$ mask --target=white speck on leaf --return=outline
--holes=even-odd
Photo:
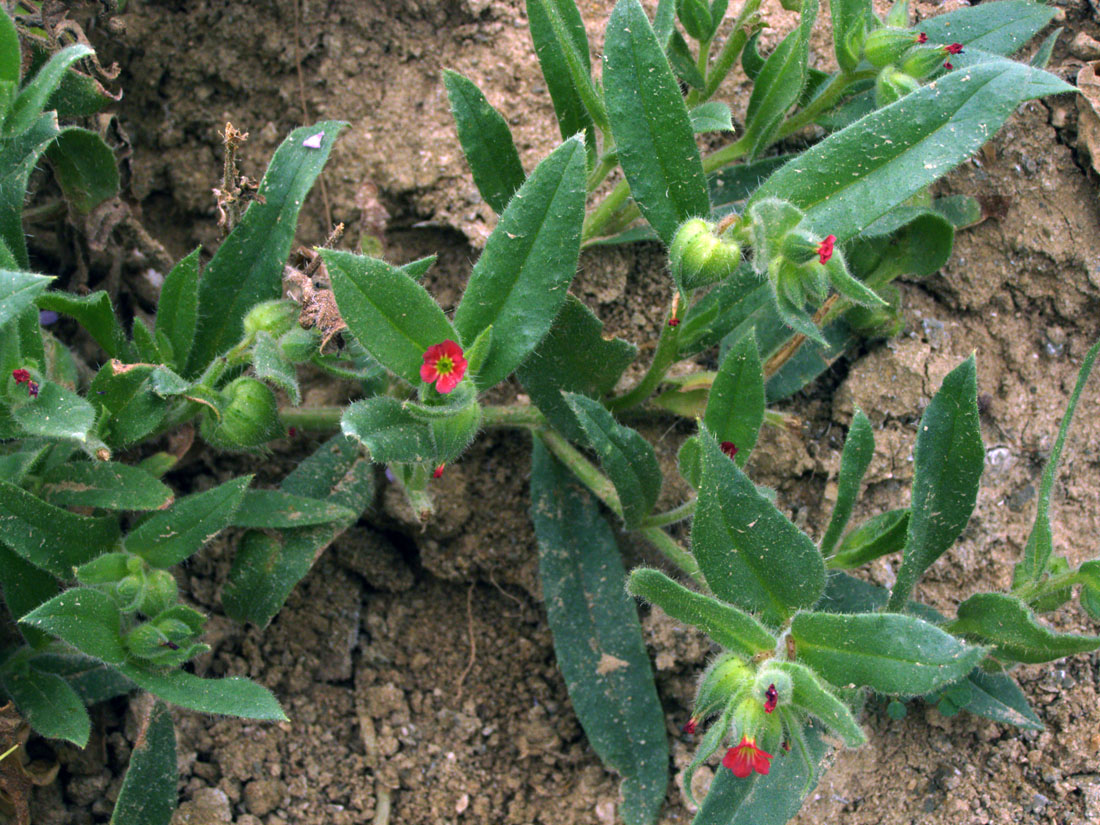
[[[303,147],[313,149],[317,149],[321,148],[322,143],[324,136],[324,131],[320,132],[307,138],[302,143]]]

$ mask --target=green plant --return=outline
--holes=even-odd
[[[607,24],[602,84],[593,79],[584,24],[572,0],[527,0],[531,32],[564,142],[526,175],[506,122],[470,80],[450,71],[444,78],[462,146],[480,193],[500,217],[451,317],[418,281],[434,259],[398,265],[324,245],[304,268],[284,270],[299,208],[343,124],[332,121],[294,131],[274,155],[255,200],[240,217],[234,129],[226,128],[227,164],[219,202],[231,231],[199,277],[199,250],[180,261],[164,282],[154,330],[137,321],[127,336],[103,292],[80,298],[52,291],[13,257],[2,317],[4,476],[0,489],[4,595],[28,642],[0,663],[5,689],[40,733],[80,741],[87,724],[74,683],[87,669],[106,696],[140,685],[166,701],[201,710],[271,718],[280,714],[271,697],[248,682],[205,681],[200,692],[182,664],[201,651],[201,615],[178,603],[169,571],[225,526],[245,527],[222,600],[229,616],[265,625],[328,542],[361,515],[373,493],[371,463],[385,464],[418,513],[431,516],[431,485],[485,427],[525,429],[533,438],[531,514],[539,544],[542,583],[557,656],[579,719],[598,755],[623,777],[621,816],[630,825],[655,821],[667,787],[668,745],[631,591],[705,631],[724,651],[703,675],[693,725],[712,718],[694,768],[732,736],[725,763],[695,820],[700,823],[785,822],[815,783],[827,751],[822,725],[852,747],[864,740],[857,718],[865,687],[890,696],[931,696],[946,713],[964,708],[1012,724],[1037,724],[1018,689],[1000,668],[1096,648],[1100,639],[1053,634],[1033,619],[1083,584],[1082,604],[1096,615],[1100,589],[1094,561],[1073,570],[1052,555],[1046,512],[1058,450],[1045,479],[1039,518],[1011,594],[978,594],[948,620],[909,600],[915,579],[954,542],[973,509],[982,462],[973,359],[953,371],[921,419],[912,509],[886,513],[844,535],[873,447],[870,424],[857,414],[845,448],[837,507],[819,544],[796,527],[743,471],[773,402],[791,395],[865,337],[888,337],[900,328],[900,295],[891,280],[934,273],[948,259],[955,232],[981,217],[972,198],[933,198],[928,187],[983,145],[1022,101],[1072,88],[1042,69],[1051,39],[1030,66],[1007,59],[1049,22],[1052,10],[1024,0],[985,4],[910,26],[904,2],[880,21],[866,0],[838,0],[831,5],[837,72],[827,75],[808,66],[817,1],[803,0],[800,22],[766,57],[757,52],[760,2],[747,1],[721,45],[715,40],[728,3],[661,0],[652,23],[636,0],[619,0]],[[669,250],[669,303],[645,374],[622,393],[615,390],[639,351],[627,341],[604,338],[602,322],[568,291],[583,246],[657,240]],[[198,417],[202,437],[216,449],[258,450],[288,427],[342,430],[273,490],[250,490],[248,476],[176,501],[158,480],[178,458],[163,450],[132,467],[110,461],[113,451],[149,442]],[[176,793],[164,751],[172,743],[170,720],[158,705],[147,716],[150,745],[136,761],[119,803],[151,825],[165,821]],[[640,410],[699,420],[679,452],[679,472],[698,494],[667,512],[653,513],[663,479],[654,448],[627,422]],[[80,395],[65,347],[43,344],[36,307],[71,314],[96,338],[109,360]],[[296,366],[305,362],[360,384],[363,397],[344,409],[276,408],[273,386],[299,402]],[[712,99],[738,59],[753,85],[739,139],[703,157],[696,134],[735,131],[729,105]],[[601,502],[621,527],[646,538],[696,590],[646,568],[627,576]],[[904,554],[897,584],[889,595],[840,572],[896,550]],[[494,407],[483,394],[514,374],[533,403]],[[64,698],[37,712],[18,692],[32,672]],[[670,367],[716,346],[719,369],[669,379]],[[813,124],[830,134],[807,150],[787,140]],[[690,552],[664,528],[691,518]]]

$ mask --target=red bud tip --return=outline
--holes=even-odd
[[[28,381],[27,388],[29,396],[33,398],[37,398],[39,393],[39,384],[33,381]]]
[[[681,319],[673,317],[668,320],[668,326],[673,328],[679,325]]]
[[[696,732],[697,724],[697,719],[693,717],[682,727],[682,731],[687,734],[693,734]]]
[[[446,464],[439,464],[434,470],[432,474],[433,479],[438,479],[442,477]]]
[[[775,711],[778,701],[778,692],[774,684],[770,684],[765,693],[765,702],[764,711],[769,714]]]
[[[963,53],[963,45],[957,42],[944,46],[945,50],[947,54],[952,55],[957,55]]]
[[[836,239],[835,235],[831,234],[824,238],[818,246],[819,261],[823,265],[827,263],[833,255]]]
[[[785,752],[790,752],[791,748],[791,745],[789,741],[785,741],[782,743],[782,747]]]
[[[920,32],[917,38],[917,43],[922,45],[928,42],[928,35],[924,32]]]
[[[733,442],[727,441],[723,441],[720,445],[720,449],[725,455],[731,459],[735,457],[738,452],[738,447]]]
[[[953,69],[953,64],[949,62],[945,62],[943,65],[944,69],[949,70],[949,71]]]

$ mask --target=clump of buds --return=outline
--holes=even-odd
[[[701,218],[691,218],[680,226],[669,249],[670,267],[674,280],[682,293],[717,282],[730,276],[741,263],[741,245],[729,236],[732,230],[717,234],[716,225]]]
[[[213,446],[225,449],[246,449],[259,447],[282,435],[284,431],[279,422],[277,403],[274,393],[267,385],[255,378],[242,377],[233,381],[220,392],[219,416],[212,411],[205,413],[202,421],[201,432],[204,439]]]

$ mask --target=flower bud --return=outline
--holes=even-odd
[[[698,685],[692,718],[701,719],[724,708],[735,694],[751,678],[751,668],[735,655],[726,652],[714,660],[704,672]]]
[[[174,618],[156,620],[154,626],[165,636],[167,641],[174,643],[179,643],[189,639],[194,635],[191,628],[184,622]]]
[[[734,712],[732,725],[735,738],[739,736],[751,739],[756,739],[764,727],[768,716],[765,712],[763,702],[754,696],[748,696],[740,701]]]
[[[280,337],[278,343],[283,355],[292,363],[297,364],[306,362],[319,351],[320,336],[315,328],[306,329],[296,326]]]
[[[149,658],[154,657],[161,653],[163,646],[168,640],[165,636],[157,627],[150,623],[144,623],[134,628],[124,636],[124,643],[127,649],[135,656],[141,658]]]
[[[774,666],[764,666],[757,674],[752,689],[752,696],[763,705],[766,714],[771,714],[778,706],[788,704],[792,701],[793,693],[792,681],[788,673]]]
[[[943,46],[922,45],[913,47],[904,56],[901,61],[900,68],[902,72],[918,79],[927,77],[942,67],[948,54]]]
[[[126,576],[115,585],[115,595],[123,610],[128,611],[136,610],[142,598],[145,588],[145,576],[141,573],[135,573]]]
[[[704,286],[726,278],[736,270],[741,261],[741,249],[739,244],[731,240],[724,240],[714,234],[714,225],[700,218],[693,218],[684,222],[677,231],[669,250],[670,268],[679,289],[685,291]]]
[[[688,35],[698,41],[709,41],[713,36],[717,27],[711,16],[706,0],[676,0],[675,6],[678,17]]]
[[[300,308],[294,301],[283,299],[263,302],[255,305],[245,316],[243,322],[244,329],[247,335],[251,336],[260,331],[268,332],[273,338],[278,338],[296,326]]]
[[[258,447],[282,435],[283,429],[278,420],[276,399],[271,389],[261,381],[248,377],[241,377],[230,383],[221,393],[224,403],[219,421],[211,412],[204,415],[201,428],[203,438],[213,446],[225,449],[234,449]]]
[[[77,580],[83,585],[95,585],[117,583],[128,575],[127,555],[119,552],[109,552],[101,555],[77,568],[76,573]]]
[[[167,570],[154,569],[149,571],[146,580],[146,585],[139,604],[139,610],[147,616],[154,617],[176,602],[178,595],[178,588],[174,576]]]
[[[876,106],[880,108],[889,105],[921,87],[917,79],[891,65],[883,68],[876,78],[875,89],[875,98]]]
[[[795,230],[786,234],[781,244],[781,254],[788,260],[798,265],[803,265],[819,257],[821,242],[805,231]]]
[[[874,67],[881,68],[897,62],[907,51],[917,43],[918,36],[908,29],[896,28],[887,26],[875,30],[869,33],[864,42],[864,56]]]

